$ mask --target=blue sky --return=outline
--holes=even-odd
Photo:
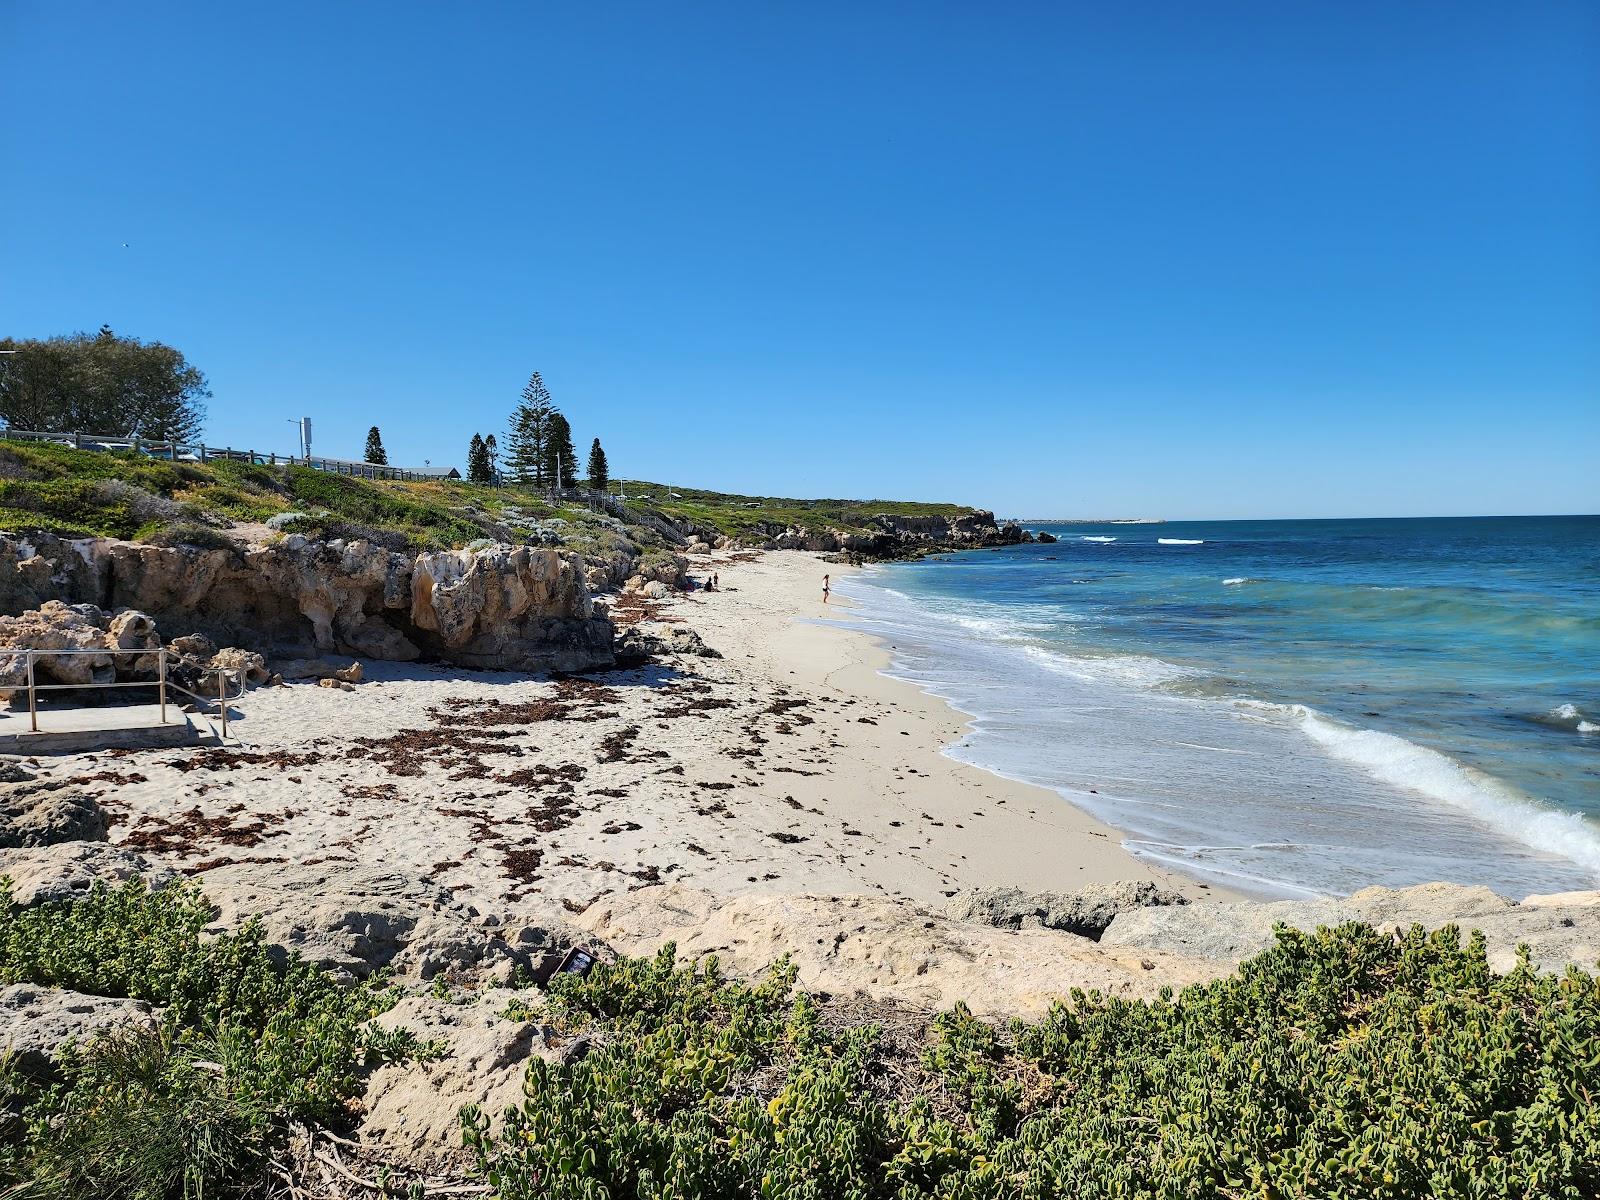
[[[530,370],[540,369],[583,444],[599,434],[618,474],[757,493],[957,499],[1020,515],[1223,517],[1600,511],[1600,8],[1590,3],[1004,3],[116,5],[0,0],[0,333],[29,337],[108,325],[181,347],[213,383],[208,440],[267,449],[293,446],[289,417],[312,415],[321,453],[357,455],[367,425],[380,423],[393,461],[463,462],[470,433],[500,428]]]

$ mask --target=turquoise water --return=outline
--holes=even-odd
[[[1486,883],[1510,894],[1600,885],[1600,517],[1569,517],[1073,525],[1035,524],[1061,540],[877,568],[843,582],[868,627],[894,648],[894,673],[921,683],[976,718],[971,733],[952,753],[1002,773],[1049,786],[1125,831],[1136,854],[1268,894],[1342,893],[1370,883],[1397,884],[1436,879]]]

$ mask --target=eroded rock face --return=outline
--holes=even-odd
[[[1148,881],[1127,881],[1093,885],[1068,893],[1026,893],[1015,887],[989,887],[972,889],[950,898],[945,908],[952,918],[1012,929],[1037,928],[1054,929],[1097,940],[1119,913],[1145,907],[1188,904],[1186,897]]]
[[[158,1021],[150,1005],[138,1000],[109,998],[26,984],[13,984],[0,989],[0,1029],[3,1033],[3,1048],[13,1055],[15,1064],[22,1074],[38,1081],[50,1082],[57,1077],[56,1063],[64,1046],[70,1042],[82,1044],[105,1030],[133,1026],[154,1032]]]
[[[475,551],[448,551],[418,555],[411,581],[411,620],[443,657],[466,666],[527,671],[576,671],[611,661],[612,626],[607,618],[596,613],[585,579],[574,561],[555,550],[495,545]]]
[[[1273,925],[1280,921],[1304,930],[1358,920],[1383,930],[1419,924],[1431,931],[1454,923],[1466,933],[1481,929],[1487,938],[1489,963],[1496,971],[1507,971],[1515,964],[1517,944],[1525,941],[1532,949],[1534,962],[1548,970],[1560,970],[1570,961],[1591,970],[1600,958],[1600,907],[1588,901],[1593,892],[1534,898],[1535,903],[1519,904],[1482,887],[1432,883],[1398,889],[1371,887],[1343,899],[1271,902],[1206,903],[1180,908],[1148,908],[1117,914],[1103,935],[1101,944],[1210,958],[1232,965],[1273,945]]]
[[[365,541],[320,543],[292,534],[277,544],[243,550],[163,547],[107,540],[69,541],[41,535],[28,541],[0,534],[0,612],[18,614],[58,604],[42,627],[19,626],[9,635],[10,644],[46,647],[154,646],[154,626],[216,645],[249,648],[242,652],[301,658],[338,654],[400,662],[428,656],[484,669],[585,670],[611,663],[611,625],[593,606],[584,559],[561,551],[480,542],[470,550],[408,556]],[[107,675],[112,659],[77,655],[57,662],[84,682]],[[71,613],[82,604],[117,613],[115,631],[87,612]],[[17,672],[15,657],[0,656],[0,688]]]

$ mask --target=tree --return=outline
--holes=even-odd
[[[387,455],[382,443],[380,431],[377,426],[371,426],[367,434],[364,455],[364,461],[369,464],[382,465],[388,465]]]
[[[492,471],[485,439],[476,432],[472,437],[467,458],[469,482],[482,484],[492,482]]]
[[[509,472],[514,481],[520,484],[542,488],[550,486],[548,443],[549,420],[555,409],[554,403],[538,372],[534,372],[522,392],[522,402],[513,413],[508,438],[509,449],[508,462]]]
[[[133,435],[156,439],[189,440],[198,436],[203,426],[206,399],[211,395],[204,375],[171,346],[117,335],[104,325],[96,335],[81,333],[42,340],[0,339],[0,349],[17,351],[0,357],[0,417],[11,427],[49,431]]]
[[[605,491],[609,483],[609,473],[607,457],[599,439],[595,438],[592,443],[587,462],[588,487],[592,490]]]
[[[567,488],[577,486],[578,474],[576,456],[569,423],[559,410],[552,410],[547,426],[546,439],[546,486],[552,488]]]
[[[498,444],[495,435],[491,433],[485,436],[484,441],[486,458],[489,470],[489,482],[498,483],[500,475],[500,460]]]

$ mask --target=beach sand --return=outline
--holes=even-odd
[[[696,561],[697,575],[719,571],[723,590],[679,595],[657,607],[662,618],[684,620],[723,658],[687,657],[581,680],[550,680],[422,665],[367,663],[367,680],[351,692],[305,685],[255,690],[237,705],[235,729],[247,749],[117,752],[39,760],[44,775],[92,790],[113,815],[111,842],[158,853],[198,876],[227,862],[357,863],[421,875],[486,911],[550,901],[575,914],[602,897],[672,882],[719,895],[877,895],[935,908],[957,890],[995,884],[1059,891],[1102,880],[1153,880],[1194,897],[1224,894],[1137,860],[1121,848],[1118,835],[1051,792],[994,776],[940,753],[963,734],[964,718],[941,701],[879,673],[888,654],[863,634],[813,622],[849,617],[843,604],[821,604],[820,577],[852,570],[801,552],[734,552]]]

